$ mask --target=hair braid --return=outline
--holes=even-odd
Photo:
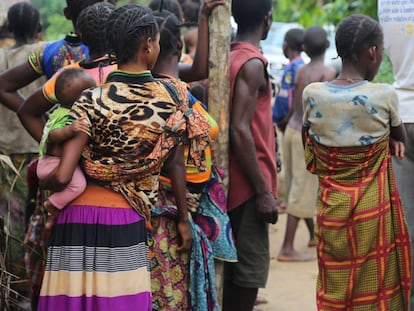
[[[107,1],[99,0],[66,0],[67,6],[67,8],[70,14],[72,22],[76,27],[77,23],[78,17],[82,10],[88,7],[89,6],[99,2],[105,2]]]
[[[183,13],[182,8],[179,3],[175,0],[153,0],[149,3],[148,7],[155,12],[156,11],[162,12],[164,11],[168,11],[172,13],[177,16],[177,17],[181,22],[183,19]]]
[[[353,54],[349,55],[353,58],[351,59],[357,60],[358,55],[354,52],[356,52],[355,47],[359,46],[359,41],[358,43],[359,37],[359,35],[362,29],[364,22],[364,21],[365,20],[361,19],[358,24],[355,30],[355,33],[353,37],[352,43],[351,43],[349,51]]]
[[[108,18],[115,8],[111,3],[102,3],[96,3],[84,9],[80,14],[78,18],[77,25],[78,31],[80,32],[83,43],[88,46],[90,52],[99,54],[103,55],[108,52],[108,48],[107,43],[105,36],[105,30],[104,26]]]
[[[133,4],[128,4],[115,9],[109,17],[106,26],[106,38],[108,42],[111,53],[115,54],[119,64],[123,64],[131,60],[135,57],[138,48],[142,41],[149,37],[155,39],[158,32],[158,27],[152,12],[147,8]]]
[[[182,25],[176,16],[170,12],[165,11],[161,12],[154,12],[154,15],[157,22],[159,28],[160,38],[160,52],[159,57],[163,57],[171,54],[176,55],[180,55],[181,51],[178,47],[178,43],[181,39],[181,27]]]

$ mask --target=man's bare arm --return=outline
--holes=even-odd
[[[231,147],[236,155],[242,169],[247,179],[248,179],[256,194],[256,201],[258,210],[261,217],[265,222],[274,223],[277,221],[277,215],[276,204],[274,196],[271,192],[260,169],[256,153],[256,149],[250,126],[256,110],[256,104],[261,90],[268,82],[264,75],[264,64],[258,59],[252,59],[245,64],[241,69],[236,80],[230,122],[230,139]]]

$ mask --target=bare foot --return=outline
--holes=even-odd
[[[268,301],[265,297],[257,295],[255,303],[255,305],[266,304],[268,303]]]
[[[308,243],[308,247],[316,247],[317,243],[315,239],[313,238],[311,239],[310,239]]]
[[[278,213],[281,214],[286,213],[287,207],[286,202],[280,201],[276,203],[278,204],[277,205]]]
[[[304,253],[296,252],[298,251],[294,250],[290,252],[280,252],[278,256],[277,255],[277,260],[283,262],[296,262],[311,261],[316,259],[316,256]]]

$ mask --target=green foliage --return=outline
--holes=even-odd
[[[71,22],[64,17],[63,11],[66,6],[66,1],[62,0],[30,0],[37,8],[39,8],[41,20],[43,27],[43,32],[45,40],[56,40],[63,37],[66,34],[73,30],[73,26]],[[142,5],[147,5],[150,0],[118,0],[117,6],[123,5],[129,3],[136,3]]]
[[[45,40],[54,40],[58,39],[62,37],[67,33],[73,30],[72,23],[65,18],[63,14],[63,10],[66,5],[66,1],[58,0],[32,0],[31,2],[38,8],[39,8],[42,25],[43,35],[44,33]]]
[[[374,80],[374,82],[390,83],[391,84],[394,82],[393,67],[391,62],[385,50],[384,53],[383,60],[382,62],[379,71]]]
[[[355,13],[360,13],[368,15],[376,19],[377,17],[376,1],[350,0],[328,0],[324,1],[294,0],[277,0],[273,6],[273,19],[277,21],[286,22],[297,22],[301,24],[305,27],[315,25],[332,24],[336,25],[345,16]]]
[[[275,0],[273,7],[273,20],[283,22],[298,22],[306,28],[310,26],[330,24],[337,25],[344,17],[354,13],[359,13],[367,15],[377,20],[377,1],[355,0],[316,0],[312,1],[306,0]],[[391,83],[394,81],[392,65],[385,53],[384,58],[379,71],[374,81],[379,82]]]
[[[57,40],[64,37],[64,36],[72,31],[73,31],[73,26],[71,22],[64,18],[63,19],[61,14],[53,14],[48,17],[48,23],[49,25],[44,32],[44,36],[49,40]]]

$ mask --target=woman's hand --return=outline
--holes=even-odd
[[[202,8],[201,6],[199,18],[208,18],[211,14],[214,8],[220,5],[223,5],[227,2],[224,0],[205,0],[204,2],[203,0]]]
[[[402,160],[405,156],[405,146],[403,142],[390,138],[390,142],[389,143],[390,145],[391,155],[393,155],[397,157]]]
[[[177,224],[177,228],[179,235],[180,243],[178,248],[177,249],[178,252],[183,252],[188,251],[191,249],[193,237],[188,219],[187,221],[179,221]]]

